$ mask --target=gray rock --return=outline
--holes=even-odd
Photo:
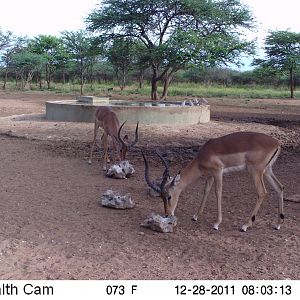
[[[208,101],[204,98],[199,99],[195,98],[187,100],[186,100],[181,103],[181,106],[195,106],[204,105],[208,105]]]
[[[155,231],[166,233],[173,232],[174,227],[177,225],[177,217],[173,216],[168,217],[164,217],[157,214],[152,213],[151,215],[147,217],[147,219],[140,225],[143,227],[148,228]]]
[[[117,179],[125,179],[131,176],[135,171],[132,165],[127,161],[122,161],[118,164],[116,164],[111,166],[106,173],[106,176]]]
[[[111,190],[108,190],[102,195],[101,200],[101,205],[107,207],[118,209],[128,209],[133,208],[135,204],[131,198],[130,194],[125,194],[127,195],[122,196],[118,193]]]

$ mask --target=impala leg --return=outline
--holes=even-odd
[[[92,162],[92,157],[96,141],[98,129],[99,129],[99,125],[96,121],[94,124],[94,137],[91,147],[90,152],[90,156],[88,162],[90,165]]]
[[[248,228],[248,227],[252,226],[253,222],[255,221],[256,215],[267,193],[264,183],[263,178],[263,172],[259,171],[260,172],[253,170],[252,173],[255,185],[257,191],[258,197],[256,204],[250,215],[250,216],[245,224],[241,227],[241,231],[245,232]]]
[[[118,152],[118,148],[117,146],[118,146],[115,138],[113,136],[112,139],[112,144],[113,152],[112,150],[113,154],[113,161],[115,165],[118,158],[119,161],[120,159]]]
[[[105,146],[107,148],[106,161],[107,163],[111,163],[110,162],[108,151],[109,146],[108,145],[108,138],[107,134],[103,133],[102,138],[101,136],[101,141],[104,148],[104,143],[106,145],[108,146]]]
[[[217,200],[218,212],[218,216],[217,221],[213,226],[214,229],[217,230],[219,229],[219,226],[222,221],[222,191],[223,179],[223,175],[222,171],[214,175],[215,187],[215,192]]]
[[[193,215],[192,220],[197,221],[198,217],[198,216],[202,214],[209,194],[212,186],[214,182],[214,178],[211,176],[206,180],[204,193],[203,196],[200,206],[197,213]]]
[[[107,170],[108,154],[108,137],[106,133],[104,131],[103,137],[102,135],[102,140],[104,151],[103,170],[105,170],[103,171]]]
[[[272,168],[270,167],[266,169],[265,176],[267,180],[276,192],[278,196],[278,202],[279,200],[278,207],[278,223],[274,228],[278,230],[280,229],[280,227],[284,220],[283,205],[283,191],[284,187],[279,181],[273,173]]]

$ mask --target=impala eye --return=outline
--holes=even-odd
[[[170,201],[172,197],[170,196],[168,196],[167,200]]]

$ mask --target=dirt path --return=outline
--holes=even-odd
[[[270,225],[276,220],[277,208],[276,197],[268,186],[270,193],[260,210],[255,226],[245,233],[240,233],[238,229],[250,212],[255,200],[254,186],[246,173],[226,175],[224,186],[224,219],[219,231],[214,231],[211,226],[216,217],[216,201],[212,193],[203,217],[196,223],[190,219],[199,203],[199,195],[203,188],[203,180],[187,189],[181,196],[177,210],[178,224],[174,233],[168,234],[157,233],[140,227],[140,223],[152,212],[163,213],[162,200],[147,196],[147,188],[143,178],[144,167],[138,149],[131,153],[129,159],[136,169],[136,174],[128,180],[112,180],[103,175],[100,162],[95,161],[91,166],[86,163],[93,128],[93,124],[46,122],[39,114],[44,113],[44,101],[54,97],[47,94],[8,94],[0,93],[0,174],[2,186],[0,193],[0,279],[300,279],[299,256],[299,228],[300,204],[293,202],[284,202],[286,219],[281,231],[274,231]],[[278,114],[285,102],[276,107],[261,109],[254,106],[233,108],[228,105],[219,105],[212,100],[212,122],[195,126],[141,126],[139,147],[145,149],[150,158],[152,178],[161,175],[162,168],[153,155],[153,149],[157,147],[168,154],[172,172],[176,172],[195,155],[197,148],[209,138],[238,130],[253,130],[268,133],[280,139],[284,149],[273,170],[286,187],[285,195],[300,194],[300,114],[294,109],[287,108],[287,114]],[[98,205],[101,194],[108,189],[112,189],[124,193],[130,192],[136,204],[133,210],[119,211],[105,208]],[[13,118],[9,116],[27,114],[22,118]],[[129,126],[125,129],[130,134],[134,128]]]

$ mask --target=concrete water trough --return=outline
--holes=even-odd
[[[61,121],[80,122],[94,122],[94,115],[97,107],[103,105],[112,107],[121,122],[127,120],[127,123],[135,125],[138,120],[140,124],[192,124],[205,123],[210,121],[210,106],[205,102],[200,104],[194,105],[190,102],[186,105],[184,103],[173,101],[156,102],[146,101],[140,102],[136,101],[120,100],[110,100],[107,98],[100,98],[89,96],[76,98],[78,100],[48,101],[46,104],[46,119],[49,120]]]

